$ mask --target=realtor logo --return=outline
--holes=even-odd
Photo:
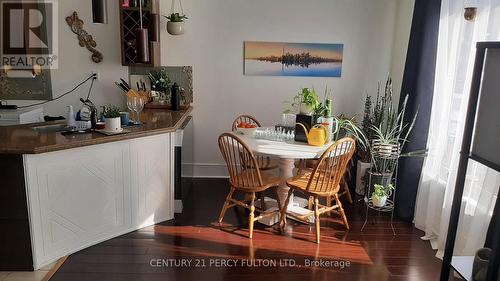
[[[57,20],[57,3],[51,0],[37,1],[16,1],[0,0],[1,6],[1,54],[1,67],[11,69],[32,69],[35,67],[40,67],[44,69],[52,69],[57,68],[58,39]]]

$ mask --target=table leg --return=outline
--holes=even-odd
[[[278,195],[281,204],[284,204],[288,195],[289,188],[286,184],[286,180],[294,176],[293,174],[294,168],[294,159],[282,158],[279,162],[279,170],[280,178],[283,180],[277,190]],[[307,200],[299,197],[294,198],[293,194],[292,194],[287,207],[287,211],[295,214],[296,215],[302,215],[311,212],[310,210],[304,208],[308,202]],[[270,226],[278,222],[279,215],[277,213],[276,216],[270,216],[259,220],[260,223]],[[273,199],[269,198],[265,198],[268,211],[278,209],[277,202]],[[311,222],[314,222],[314,218],[313,216]],[[281,209],[281,206],[278,207]]]
[[[286,180],[292,177],[293,177],[294,161],[293,159],[291,159],[283,158],[279,160],[279,174],[282,181],[280,185],[277,190],[278,196],[280,200],[281,204],[284,204],[288,195],[289,188],[286,184]],[[289,206],[293,204],[293,194],[292,194],[289,202]],[[282,207],[281,205],[280,208]]]

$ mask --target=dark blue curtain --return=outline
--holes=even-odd
[[[426,148],[431,110],[434,85],[439,27],[441,0],[416,0],[415,3],[408,48],[405,68],[401,91],[401,103],[407,94],[409,94],[405,117],[405,122],[410,123],[418,110],[418,118],[406,145],[405,152],[414,151]],[[399,167],[395,211],[398,217],[407,221],[412,221],[414,217],[414,210],[418,186],[424,158],[411,158],[402,158],[399,163]]]

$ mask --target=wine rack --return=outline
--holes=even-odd
[[[127,66],[143,66],[147,67],[160,66],[160,41],[156,42],[149,41],[150,53],[150,57],[149,62],[145,63],[137,61],[136,41],[135,30],[140,27],[140,19],[141,15],[139,7],[125,7],[124,2],[131,3],[140,1],[134,1],[120,0],[119,3],[120,16],[121,52],[122,65]],[[151,13],[159,13],[159,4],[158,0],[143,1],[142,16],[143,23],[143,27],[147,29],[151,32],[153,30],[150,18]],[[151,33],[149,37],[151,41]]]

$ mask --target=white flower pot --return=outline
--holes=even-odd
[[[366,184],[363,181],[363,179],[366,174],[367,170],[371,167],[371,163],[367,162],[363,162],[359,160],[357,162],[356,181],[356,187],[355,192],[359,195],[364,195],[365,193],[365,188]]]
[[[384,207],[386,205],[387,197],[388,196],[379,197],[374,194],[372,194],[372,197],[371,197],[373,205],[376,207]]]
[[[307,115],[311,115],[313,111],[313,109],[311,107],[304,103],[301,103],[299,108],[300,114]]]
[[[105,130],[111,132],[119,132],[122,130],[121,123],[121,118],[119,117],[115,118],[106,118],[105,121]]]
[[[184,34],[185,30],[184,24],[186,23],[184,22],[174,22],[168,21],[167,24],[167,32],[172,35],[180,35]]]

